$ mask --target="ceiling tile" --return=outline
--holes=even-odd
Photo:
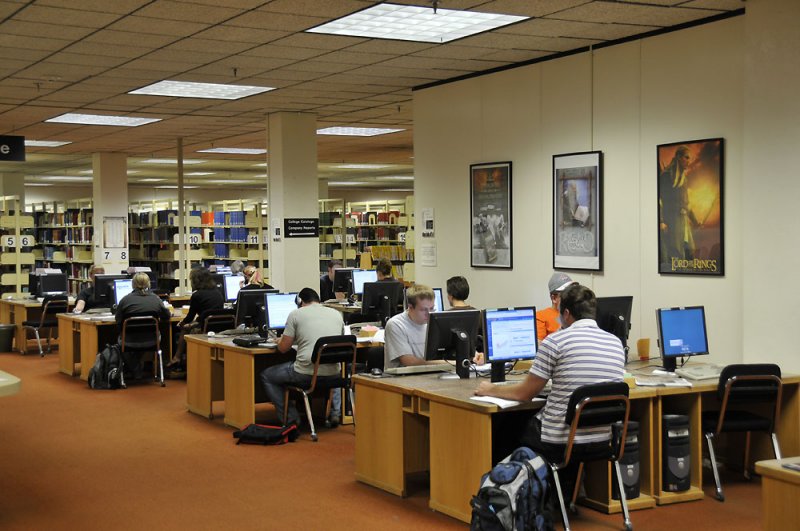
[[[278,13],[265,10],[255,10],[226,21],[226,25],[241,27],[260,28],[287,31],[302,31],[321,24],[330,20],[324,17],[302,15],[297,13],[291,14]]]
[[[242,55],[247,56],[280,58],[300,60],[324,55],[326,52],[323,50],[312,48],[308,48],[288,46],[281,46],[273,44],[267,44],[249,50]]]
[[[79,7],[81,11],[88,12],[123,14],[129,13],[150,2],[150,0],[115,0],[111,2],[107,0],[80,0]],[[76,4],[76,0],[38,0],[37,3],[44,6],[64,8],[75,8]]]
[[[317,0],[273,0],[263,9],[271,12],[280,13],[314,13],[315,16],[324,17],[327,19],[333,19],[341,17],[363,9],[374,3],[373,1],[337,0],[334,2],[320,2]]]
[[[745,4],[744,0],[691,0],[680,5],[683,7],[692,8],[719,9],[717,10],[731,10],[731,11],[745,8]]]
[[[74,28],[78,27],[91,28],[101,28],[113,22],[119,18],[119,15],[99,12],[93,12],[89,15],[81,9],[51,7],[40,5],[29,5],[15,14],[14,19],[31,22],[36,22],[57,25],[62,28]]]
[[[527,0],[495,0],[483,4],[476,10],[478,11],[535,17],[540,17],[558,12],[566,9],[585,4],[590,0],[538,0],[534,2]]]
[[[552,37],[562,37],[585,38],[601,40],[614,40],[659,29],[657,26],[635,25],[612,23],[597,23],[562,20],[555,18],[540,18],[525,24],[529,34]]]
[[[171,20],[163,20],[149,17],[129,16],[109,26],[110,30],[133,32],[148,35],[158,35],[174,37],[185,37],[209,28],[207,24],[186,21],[178,24]]]
[[[271,42],[291,34],[288,32],[268,29],[256,28],[238,27],[225,24],[214,26],[209,28],[196,34],[192,38],[227,41],[241,43],[249,43],[257,45]]]
[[[46,51],[54,51],[59,50],[68,45],[70,41],[59,39],[35,37],[24,37],[7,34],[0,32],[0,47],[13,47]]]
[[[718,13],[714,11],[699,11],[694,9],[680,8],[670,8],[652,5],[627,4],[601,1],[594,2],[557,13],[559,19],[584,21],[589,20],[593,22],[653,25],[665,27],[684,23],[700,18],[711,16]]]
[[[225,4],[225,2],[220,2],[212,6],[205,6],[202,8],[194,8],[188,7],[186,3],[167,0],[160,0],[160,1],[148,4],[136,12],[136,15],[146,17],[184,22],[193,22],[203,24],[215,24],[220,23],[228,19],[236,17],[240,10],[232,7],[220,7],[220,4]]]
[[[67,40],[78,40],[96,31],[95,29],[86,27],[68,26],[63,26],[54,24],[14,20],[13,19],[0,24],[0,30],[3,34],[38,37],[45,35],[52,36],[56,36],[60,39]]]

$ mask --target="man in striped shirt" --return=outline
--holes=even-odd
[[[595,322],[596,300],[594,293],[585,286],[574,284],[561,293],[559,312],[562,329],[544,339],[540,345],[536,357],[526,378],[517,385],[498,386],[483,381],[474,393],[481,396],[492,396],[519,401],[529,401],[541,392],[548,380],[552,379],[552,387],[544,407],[532,421],[522,443],[538,452],[551,462],[560,462],[563,458],[564,449],[568,438],[569,428],[564,423],[567,405],[574,390],[583,385],[608,381],[619,381],[623,379],[625,355],[620,340],[616,337],[600,329]],[[588,452],[607,446],[610,435],[609,428],[588,428],[576,432],[575,443],[585,445]],[[577,472],[578,461],[574,461],[562,475],[562,482],[566,488],[572,483]]]

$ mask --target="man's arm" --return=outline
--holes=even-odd
[[[510,400],[521,401],[527,401],[531,400],[539,394],[546,384],[547,380],[529,373],[519,384],[509,385],[497,385],[487,382],[481,382],[475,391],[475,395],[482,396],[491,396]]]
[[[416,356],[409,354],[405,354],[396,358],[400,362],[401,366],[422,365],[427,364],[426,360],[418,358]]]
[[[289,336],[285,333],[283,333],[279,342],[277,345],[277,350],[282,353],[288,352],[292,347],[294,340],[293,336]]]

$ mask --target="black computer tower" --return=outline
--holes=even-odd
[[[626,499],[631,499],[638,498],[640,494],[640,455],[638,434],[639,430],[639,423],[634,421],[629,421],[628,426],[624,451],[622,459],[619,461],[622,481]],[[619,500],[618,486],[615,477],[612,481],[612,499]],[[618,423],[613,426],[614,431],[613,436],[615,440],[619,438],[621,434],[621,423]]]
[[[689,418],[685,415],[664,415],[662,419],[662,431],[663,483],[662,487],[664,491],[673,492],[679,492],[689,490],[691,482],[690,441]]]

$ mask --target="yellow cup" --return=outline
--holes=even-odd
[[[650,338],[642,338],[637,340],[636,347],[637,345],[637,352],[639,359],[644,360],[648,360],[650,356]]]

